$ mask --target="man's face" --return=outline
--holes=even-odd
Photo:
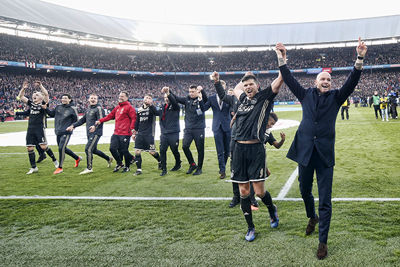
[[[153,101],[152,97],[151,96],[147,96],[147,94],[144,98],[144,101],[143,101],[145,105],[149,106],[152,105]]]
[[[247,97],[252,98],[258,93],[259,87],[258,83],[253,79],[249,79],[243,82],[244,89],[245,94],[246,92]]]
[[[42,99],[44,98],[42,93],[40,92],[34,92],[32,95],[32,99],[34,103],[40,103],[44,100]]]
[[[327,72],[321,72],[317,77],[315,83],[316,87],[318,88],[321,93],[325,93],[329,91],[331,88],[331,75]]]
[[[270,129],[271,128],[275,125],[276,121],[271,117],[269,117],[268,122],[266,128],[266,129]]]
[[[196,88],[189,88],[189,97],[193,99],[198,97],[198,92]]]
[[[71,101],[72,100],[67,97],[69,96],[64,96],[66,95],[62,96],[61,100],[62,104],[69,104]]]
[[[378,95],[378,91],[374,91],[374,95],[378,96],[376,95]]]
[[[125,93],[122,93],[122,91],[119,95],[118,102],[120,103],[124,102],[128,100],[128,98]]]
[[[92,105],[96,105],[98,102],[98,97],[95,95],[90,95],[89,98],[89,100],[88,100],[91,106]]]
[[[233,89],[229,89],[227,93],[227,94],[232,96],[233,94],[234,96],[234,92]]]

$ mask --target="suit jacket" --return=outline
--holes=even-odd
[[[334,147],[335,143],[335,125],[338,111],[343,103],[354,90],[359,80],[361,74],[361,70],[353,69],[344,84],[340,89],[332,89],[324,94],[320,94],[317,88],[313,88],[305,89],[295,80],[287,66],[283,64],[280,68],[284,81],[292,92],[298,99],[301,103],[303,112],[303,118],[300,124],[288,153],[287,157],[304,166],[308,166],[314,147],[327,167],[332,167],[335,163]]]
[[[231,118],[230,113],[230,105],[221,100],[222,104],[222,110],[220,107],[217,100],[217,95],[213,95],[208,98],[208,100],[205,104],[205,109],[207,110],[211,107],[213,112],[213,116],[212,131],[217,131],[221,125],[223,131],[226,132],[231,132],[230,125]]]

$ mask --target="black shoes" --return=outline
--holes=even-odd
[[[40,163],[41,162],[48,157],[44,154],[43,154],[41,155],[40,155],[37,161],[36,162],[36,163]]]
[[[319,221],[319,219],[317,215],[316,216],[315,218],[310,218],[308,224],[306,228],[306,235],[310,235],[311,234],[315,231],[315,227],[316,225]]]
[[[181,161],[177,162],[176,162],[175,166],[171,169],[169,170],[172,171],[176,171],[180,169],[181,167]]]
[[[226,177],[226,173],[224,172],[220,172],[220,177],[218,178],[223,179],[227,178]]]
[[[229,208],[232,208],[238,205],[240,202],[239,198],[235,197],[233,197],[232,200],[229,205]]]
[[[316,255],[319,260],[325,259],[327,257],[328,253],[328,251],[327,244],[323,243],[319,243],[319,245],[317,251],[317,255]]]
[[[197,169],[197,165],[195,164],[192,165],[191,164],[187,172],[186,173],[186,174],[190,174]]]
[[[162,170],[161,174],[159,175],[161,176],[165,176],[167,174],[167,170]]]
[[[116,165],[113,171],[113,172],[117,172],[122,168],[124,168],[124,165],[123,164],[119,164],[117,165]]]
[[[193,175],[201,175],[202,173],[202,169],[201,168],[197,168],[195,172],[194,171]]]
[[[122,173],[125,173],[130,171],[130,168],[128,167],[124,167]]]

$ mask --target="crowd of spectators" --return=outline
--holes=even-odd
[[[54,65],[120,70],[143,71],[157,72],[161,71],[184,72],[220,71],[265,70],[277,69],[275,52],[271,50],[250,52],[248,51],[219,53],[215,52],[193,53],[161,52],[138,51],[91,47],[74,44],[68,44],[0,34],[0,60],[5,60],[23,62],[31,62]],[[334,67],[352,66],[356,56],[354,46],[349,47],[314,49],[293,49],[288,51],[288,61],[292,69],[299,68]],[[365,65],[374,65],[400,63],[400,44],[369,45],[368,54],[365,60]]]
[[[32,39],[0,34],[0,60],[5,60],[23,62],[31,62],[58,65],[119,70],[160,71],[208,72],[215,71],[248,71],[277,69],[276,56],[274,51],[253,52],[209,53],[186,53],[131,51],[83,46]],[[169,86],[178,95],[182,96],[187,95],[187,90],[190,85],[202,85],[210,95],[215,91],[208,76],[144,76],[112,75],[58,72],[49,73],[27,69],[17,71],[11,68],[0,68],[0,117],[12,115],[13,111],[24,106],[15,100],[23,80],[27,79],[32,84],[34,80],[41,80],[43,84],[50,92],[50,108],[60,103],[61,93],[67,93],[71,94],[79,111],[83,112],[86,108],[87,98],[90,93],[97,93],[103,106],[108,109],[112,109],[116,105],[118,93],[123,90],[128,91],[133,105],[138,107],[145,94],[152,94],[156,104],[160,105],[162,101],[160,90],[163,86]],[[343,48],[305,49],[288,50],[288,63],[291,69],[315,67],[353,66],[356,54],[353,46]],[[365,71],[353,95],[354,100],[362,102],[376,90],[380,92],[391,89],[399,90],[400,74],[398,70],[387,71],[374,69]],[[400,44],[395,44],[369,46],[365,64],[370,65],[400,63]],[[333,80],[333,88],[339,87],[347,77],[348,72],[333,72],[332,76]],[[302,85],[309,87],[313,86],[315,75],[296,74]],[[276,101],[291,101],[295,98],[284,85],[276,99]],[[240,76],[223,76],[229,87],[233,87],[240,80]],[[259,79],[264,87],[274,79],[276,75],[259,75]],[[29,98],[33,91],[32,87],[26,92]]]
[[[117,104],[117,97],[119,92],[123,90],[128,91],[130,100],[135,107],[141,106],[144,94],[149,94],[153,96],[156,105],[161,105],[162,101],[162,95],[160,91],[163,86],[169,86],[174,93],[180,96],[184,96],[188,94],[188,89],[190,85],[199,85],[203,86],[208,94],[215,94],[213,84],[207,76],[171,77],[140,77],[101,75],[80,75],[69,73],[56,73],[52,74],[34,73],[18,73],[12,72],[2,69],[0,73],[0,115],[6,113],[12,115],[13,110],[23,106],[21,102],[15,101],[22,83],[26,79],[32,85],[35,80],[40,80],[48,90],[50,95],[50,107],[54,108],[55,105],[60,104],[60,98],[63,93],[69,93],[72,97],[79,112],[83,112],[87,106],[87,99],[90,93],[96,93],[99,97],[101,104],[106,108],[110,110]],[[400,90],[400,72],[389,71],[375,71],[373,72],[365,71],[352,96],[355,99],[364,100],[376,90],[382,93],[386,90],[392,89],[396,90]],[[284,84],[275,101],[291,101],[295,100],[294,96]],[[299,81],[306,88],[313,86],[316,75],[296,74]],[[349,72],[343,73],[332,73],[333,88],[338,88],[343,84]],[[273,81],[276,75],[258,75],[262,88],[264,88]],[[227,82],[228,87],[233,88],[240,79],[240,76],[225,76],[221,77]],[[34,89],[30,86],[26,92],[26,96],[30,98]]]

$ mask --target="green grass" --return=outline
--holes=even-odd
[[[318,233],[308,237],[304,235],[307,220],[302,202],[277,201],[281,223],[278,229],[270,229],[267,223],[267,210],[263,206],[253,214],[258,236],[253,243],[244,242],[246,224],[239,208],[227,209],[228,201],[110,201],[88,200],[0,200],[0,266],[108,266],[112,265],[147,266],[375,266],[400,266],[400,202],[334,202],[332,223],[329,238],[329,257],[321,263],[315,259],[315,251],[318,244]],[[197,177],[185,174],[188,165],[182,152],[183,168],[179,171],[160,178],[154,159],[145,152],[143,156],[143,175],[136,177],[129,173],[113,173],[102,159],[94,157],[94,173],[86,176],[76,175],[83,170],[85,164],[75,169],[71,158],[67,157],[64,173],[57,176],[52,175],[54,167],[48,158],[38,165],[40,173],[28,176],[24,174],[29,168],[28,159],[25,147],[0,147],[0,196],[14,195],[119,196],[136,196],[229,197],[233,194],[231,184],[218,179],[218,166],[215,151],[206,152],[203,175]],[[400,123],[396,121],[384,122],[375,120],[372,108],[350,108],[350,121],[338,120],[336,130],[336,163],[333,188],[333,197],[385,197],[400,198],[399,139]],[[273,174],[265,185],[275,198],[297,165],[285,157],[297,128],[284,129],[288,140],[280,150],[267,148],[268,164]],[[277,112],[281,119],[301,119],[301,112]],[[300,197],[297,180],[286,197]],[[215,150],[213,138],[206,138],[206,150]],[[84,145],[70,146],[73,151],[84,152]],[[8,131],[11,124],[0,124],[0,133]],[[173,155],[168,151],[168,166],[173,167]],[[25,130],[26,124],[15,123],[14,129]],[[100,149],[108,153],[108,145],[99,145]],[[23,154],[1,154],[16,151]],[[318,196],[316,185],[313,193]]]

